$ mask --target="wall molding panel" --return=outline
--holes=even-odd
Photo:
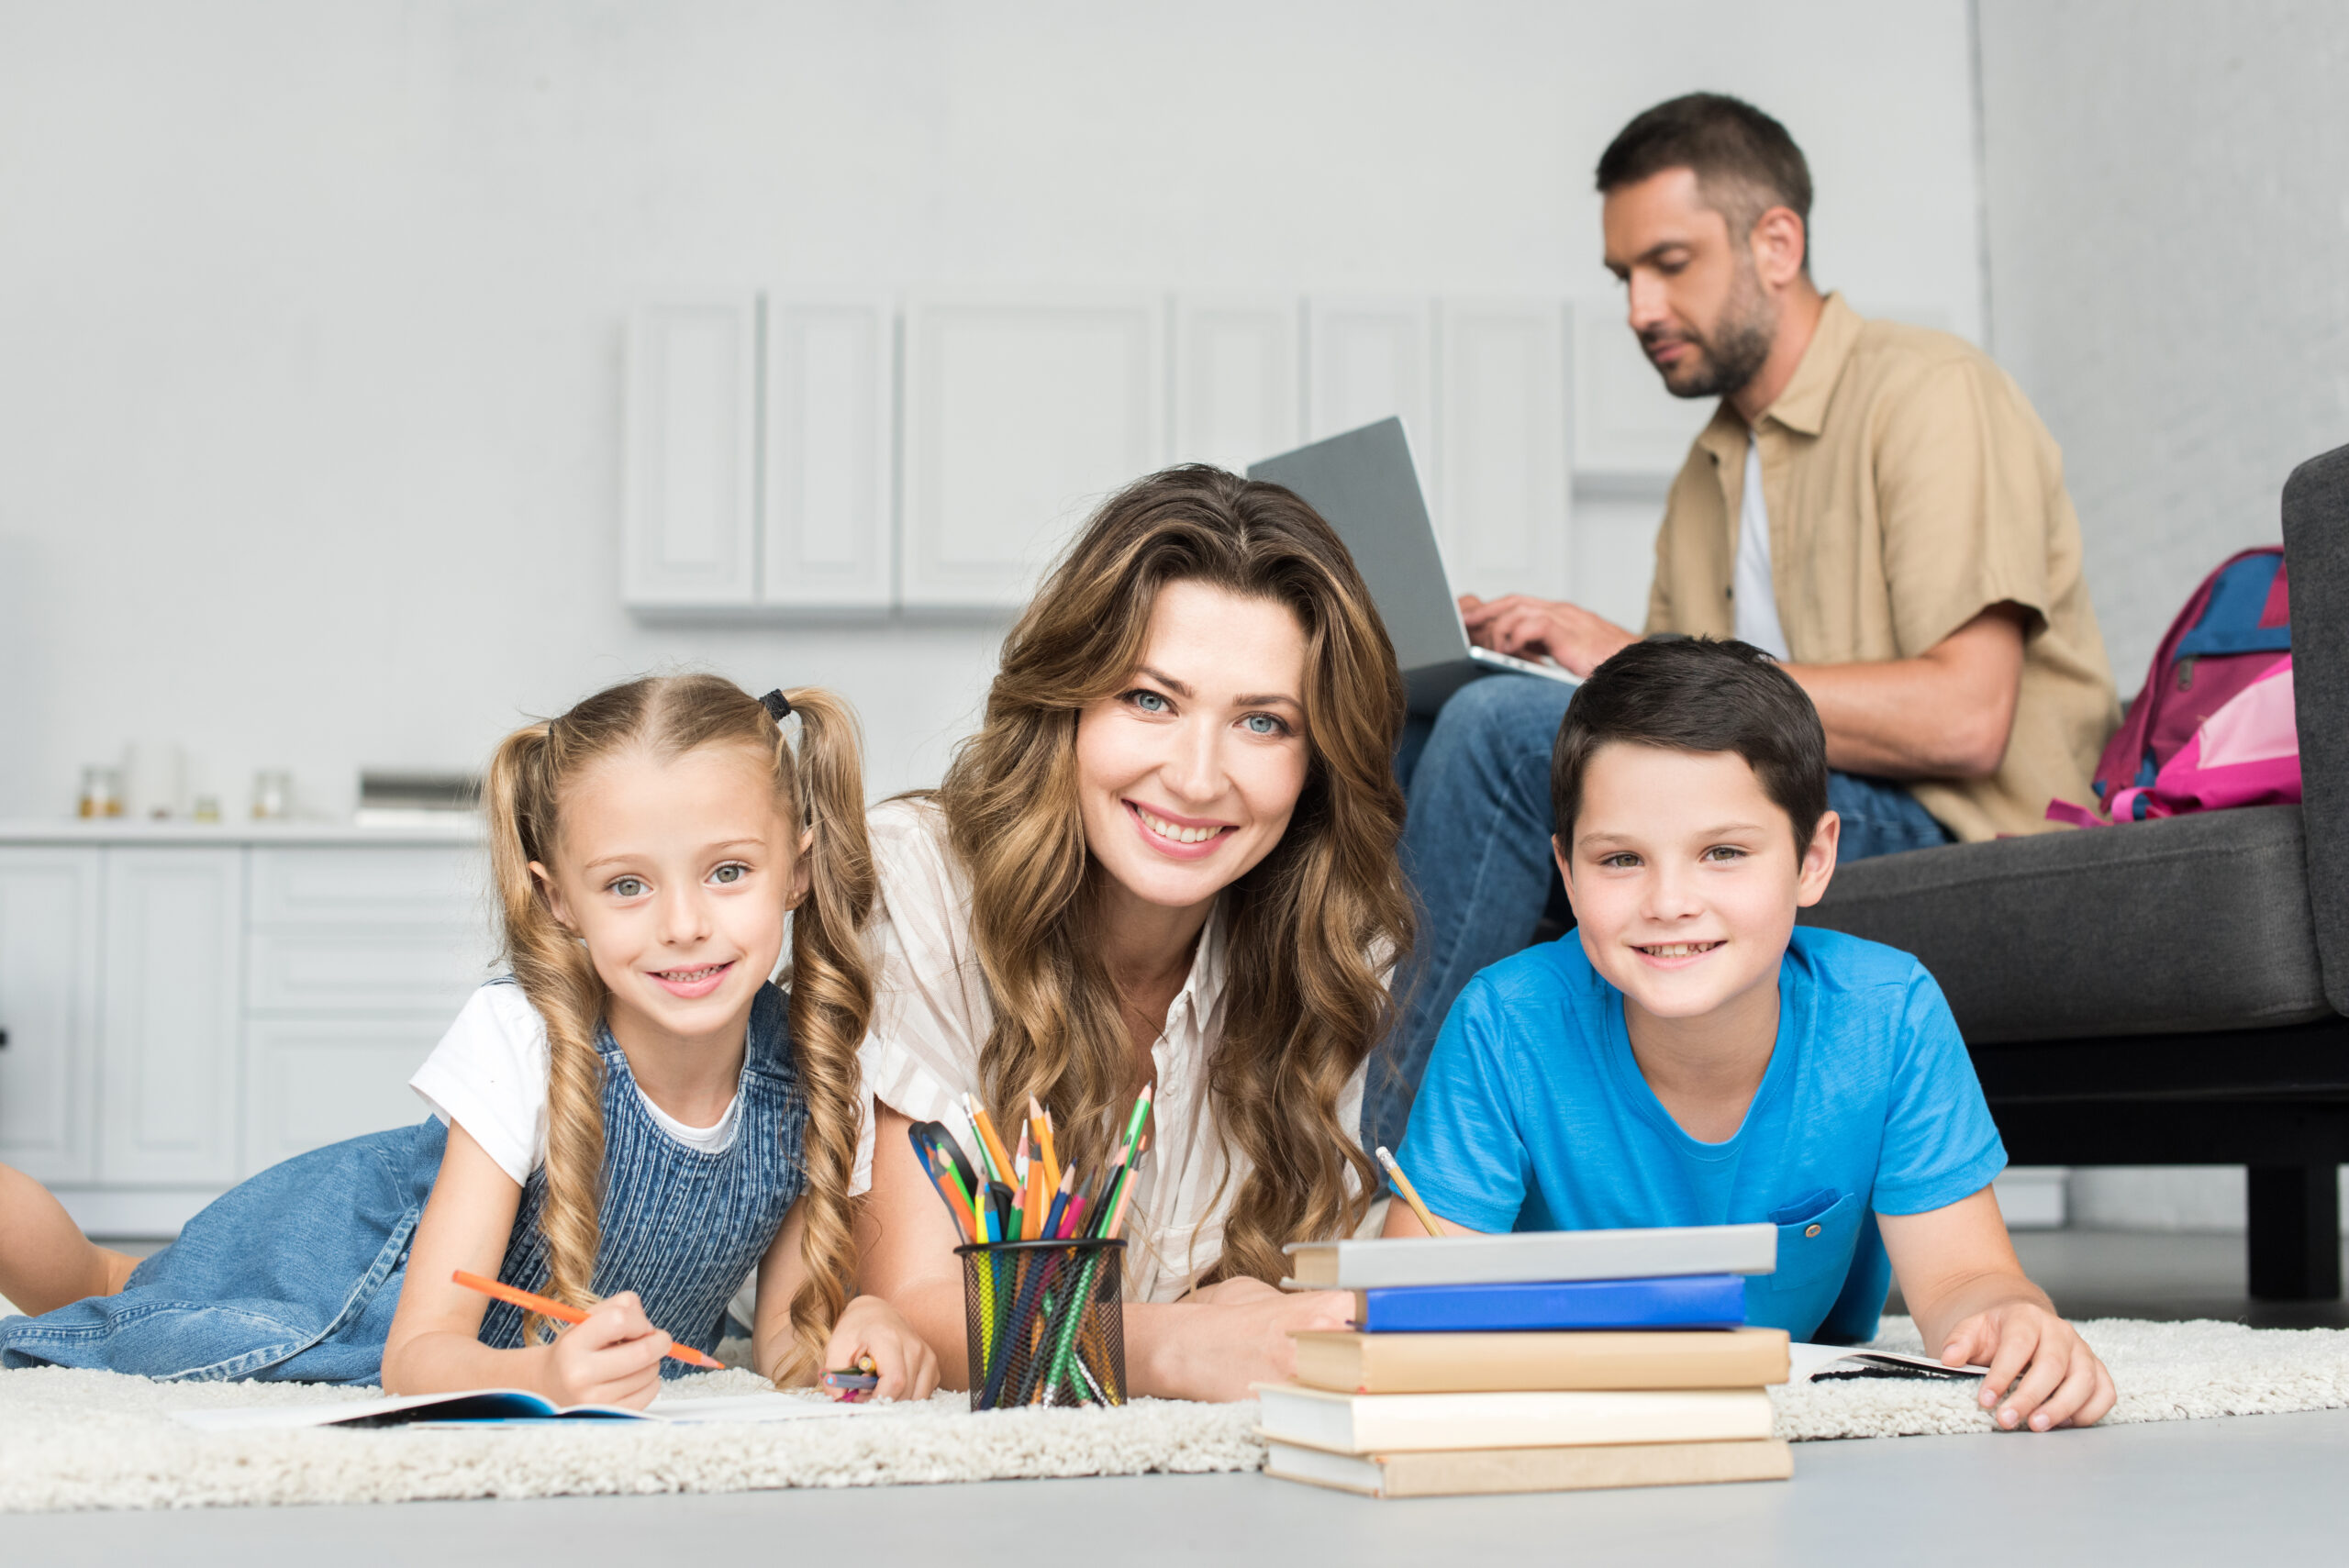
[[[1308,439],[1319,439],[1394,415],[1402,417],[1423,483],[1432,488],[1436,470],[1431,375],[1432,317],[1426,298],[1316,296],[1309,306],[1308,333],[1308,380],[1307,400]]]
[[[1437,454],[1434,515],[1454,590],[1490,597],[1515,591],[1553,598],[1569,597],[1571,548],[1565,401],[1565,312],[1559,301],[1444,301],[1438,306]]]

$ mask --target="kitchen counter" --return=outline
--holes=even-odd
[[[478,818],[462,815],[446,823],[362,827],[345,819],[227,819],[212,824],[184,819],[158,820],[128,818],[0,818],[0,844],[104,845],[150,847],[195,845],[222,847],[323,845],[474,846],[483,840],[483,828]]]

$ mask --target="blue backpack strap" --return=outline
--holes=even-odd
[[[2174,656],[2177,660],[2250,653],[2289,651],[2289,624],[2267,627],[2259,624],[2284,559],[2279,549],[2249,554],[2221,570],[2202,617],[2177,644]]]

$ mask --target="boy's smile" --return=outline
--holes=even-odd
[[[1769,797],[1751,765],[1736,752],[1699,752],[1617,741],[1599,748],[1586,767],[1571,846],[1557,847],[1583,949],[1598,973],[1621,992],[1635,1056],[1668,1106],[1676,1098],[1661,1081],[1685,1070],[1758,1080],[1777,1033],[1777,970],[1791,936],[1797,908],[1816,902],[1831,876],[1839,824],[1831,811],[1799,857],[1788,815]]]

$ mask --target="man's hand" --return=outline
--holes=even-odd
[[[2033,1431],[2094,1424],[2112,1407],[2118,1396],[2110,1373],[2070,1324],[2038,1301],[2021,1298],[1988,1307],[1960,1320],[1951,1330],[1940,1356],[1945,1365],[1980,1364],[1989,1368],[1977,1398],[1984,1408],[1997,1407],[1996,1420],[2002,1429],[2014,1429],[2026,1422]]]
[[[1468,636],[1477,646],[1531,661],[1545,655],[1577,676],[1585,676],[1616,652],[1639,639],[1636,635],[1571,603],[1542,600],[1513,594],[1488,603],[1466,594],[1458,602]]]

